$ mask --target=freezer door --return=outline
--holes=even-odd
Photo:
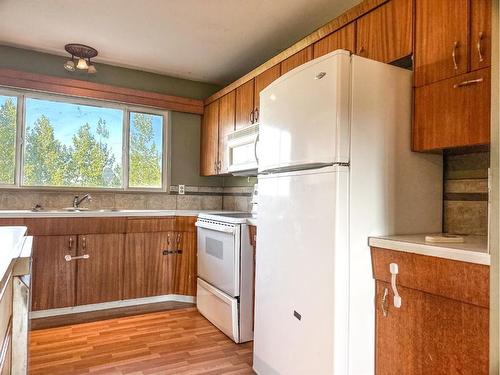
[[[258,154],[259,158],[259,173],[271,169],[316,163],[330,163],[341,162],[345,163],[349,161],[349,104],[350,82],[350,52],[339,50],[305,64],[289,72],[270,85],[260,93],[260,122]]]
[[[259,225],[257,238],[254,345],[254,369],[260,374],[340,374],[346,374],[348,317],[348,167],[330,167],[330,168],[259,177]]]

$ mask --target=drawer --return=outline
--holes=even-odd
[[[236,342],[239,342],[238,315],[238,302],[236,298],[233,298],[220,291],[209,284],[198,278],[197,281],[197,308],[201,314],[207,318],[211,322],[224,333]]]
[[[390,263],[398,264],[397,284],[409,288],[483,307],[489,308],[489,270],[488,266],[440,258],[372,247],[371,249],[374,279],[391,283]]]
[[[489,144],[490,140],[490,72],[489,68],[476,71],[425,86],[415,88],[414,120],[413,127],[413,147],[415,151],[427,151],[447,148]]]
[[[112,218],[108,217],[85,217],[80,218],[25,218],[25,224],[28,228],[28,235],[64,235],[118,233],[125,233],[126,225],[126,217],[116,217]]]
[[[6,284],[1,283],[0,285],[5,285],[5,287],[0,290],[0,345],[7,331],[9,326],[12,313],[12,302],[13,298],[12,281],[12,276],[8,273],[8,280],[9,281],[5,280]]]

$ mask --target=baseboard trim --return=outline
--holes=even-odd
[[[45,310],[33,311],[29,313],[30,319],[35,319],[56,316],[87,312],[103,310],[147,304],[161,302],[170,302],[168,301],[178,302],[195,303],[196,298],[192,296],[180,295],[171,294],[173,295],[165,295],[141,298],[116,301],[94,304],[76,306],[72,307],[60,308]]]

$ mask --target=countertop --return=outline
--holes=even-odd
[[[490,265],[490,255],[488,251],[488,245],[487,236],[463,236],[465,241],[462,243],[430,243],[425,241],[426,234],[419,234],[415,235],[403,235],[372,237],[369,238],[369,245],[376,247],[393,250],[443,258],[485,265]]]
[[[106,210],[96,210],[80,211],[76,212],[72,211],[54,210],[39,211],[37,212],[30,210],[0,210],[0,218],[39,218],[62,217],[116,217],[149,216],[160,216],[164,217],[173,216],[197,216],[201,213],[235,212],[233,211],[211,210],[125,210],[127,209],[122,210],[104,209]]]
[[[0,227],[0,280],[2,280],[6,272],[8,271],[13,260],[19,258],[21,255],[26,238],[27,227],[23,226],[7,226],[3,227]]]

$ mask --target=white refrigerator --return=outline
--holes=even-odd
[[[411,153],[411,71],[351,55],[348,51],[339,50],[307,63],[287,73],[260,93],[261,110],[259,156],[258,234],[257,240],[254,342],[254,370],[261,375],[279,374],[288,375],[299,374],[372,375],[374,371],[375,292],[368,241],[368,236],[441,231],[442,195],[442,156]]]

